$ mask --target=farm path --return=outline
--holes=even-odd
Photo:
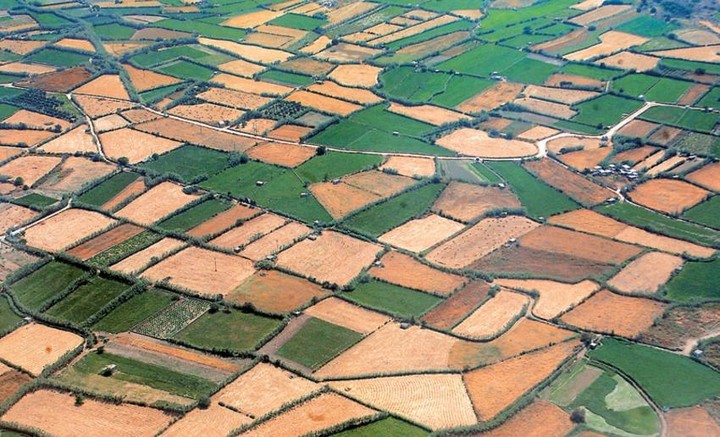
[[[98,150],[98,153],[102,160],[109,163],[111,162],[104,153],[101,141],[97,135],[92,120],[75,102],[72,97],[72,93],[68,93],[66,96],[75,108],[83,115],[88,126],[92,137],[95,144]]]
[[[267,355],[273,358],[278,359],[283,361],[283,363],[294,370],[297,370],[307,375],[311,375],[314,371],[307,367],[291,361],[286,360],[276,355],[277,351],[301,329],[311,317],[309,314],[304,313],[299,316],[291,319],[283,330],[257,351],[258,356]]]
[[[720,327],[700,337],[692,338],[687,340],[683,349],[682,352],[685,355],[690,355],[696,347],[701,341],[709,339],[715,337],[720,336]]]

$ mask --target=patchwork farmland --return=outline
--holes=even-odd
[[[576,0],[181,0],[52,1],[0,0],[0,435],[246,436],[668,436],[720,436],[720,9],[714,1]]]

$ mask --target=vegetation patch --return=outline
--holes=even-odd
[[[234,351],[238,352],[254,350],[260,341],[269,335],[280,325],[280,321],[251,313],[232,310],[227,312],[223,311],[208,312],[176,334],[173,338],[197,347],[209,349]]]
[[[410,319],[421,316],[442,301],[442,299],[433,295],[416,291],[379,281],[372,281],[360,284],[356,289],[351,292],[344,293],[344,297],[357,303],[364,306],[407,319]]]
[[[52,306],[47,312],[48,315],[80,325],[95,314],[111,301],[121,295],[124,291],[128,289],[128,284],[104,278],[99,276],[95,276],[79,287],[68,296],[58,303]]]
[[[175,296],[170,293],[155,289],[151,289],[133,297],[119,306],[93,326],[93,329],[103,332],[116,333],[130,331],[137,325],[148,318],[153,316],[173,302]]]
[[[62,292],[71,284],[85,274],[83,270],[76,266],[64,263],[53,261],[43,266],[39,269],[17,282],[10,286],[21,304],[31,310],[36,311],[42,308],[44,304]]]

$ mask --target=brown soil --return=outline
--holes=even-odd
[[[306,58],[295,58],[280,64],[278,67],[282,69],[313,76],[314,75],[320,76],[327,75],[336,65],[329,63],[313,59],[313,58],[308,57]]]
[[[586,179],[582,176],[565,168],[551,160],[546,158],[541,160],[527,162],[523,165],[545,182],[585,205],[595,205],[604,201],[613,196],[612,192]]]
[[[88,80],[92,75],[89,71],[82,67],[74,67],[58,72],[54,72],[41,75],[35,76],[30,79],[16,83],[19,86],[36,88],[44,91],[57,92],[66,92],[74,88],[79,84]]]
[[[44,130],[7,129],[2,129],[0,132],[0,145],[17,146],[32,147],[56,135],[52,132]]]
[[[708,188],[714,191],[720,191],[720,163],[706,164],[701,169],[694,171],[686,176],[686,179],[697,184]]]
[[[532,141],[536,141],[544,139],[552,136],[560,132],[558,130],[544,126],[537,125],[533,127],[528,130],[521,133],[517,136],[520,140],[521,139]]]
[[[642,120],[635,119],[633,120],[618,131],[618,133],[626,136],[630,136],[634,137],[643,138],[656,128],[659,126],[654,123]],[[640,147],[617,153],[619,154],[625,153],[625,154],[639,150],[643,150],[643,147]],[[649,155],[651,153],[647,153],[645,156]],[[645,148],[649,148],[648,146],[644,146]]]
[[[356,63],[375,56],[382,52],[379,50],[353,44],[344,43],[340,43],[326,48],[315,55],[318,58],[325,59],[332,62],[341,63]]]
[[[582,90],[577,90],[533,85],[529,85],[524,89],[523,94],[529,97],[563,103],[568,104],[574,104],[594,97],[598,95],[597,92]]]
[[[134,108],[134,102],[119,101],[107,99],[99,97],[82,95],[73,95],[74,100],[89,117],[95,118],[117,112],[119,110]]]
[[[501,82],[485,90],[473,97],[456,106],[456,109],[468,113],[475,113],[483,111],[489,111],[498,107],[515,99],[523,88],[523,84],[518,84],[506,82]]]
[[[127,274],[137,273],[155,258],[161,258],[166,254],[182,246],[184,242],[169,237],[161,240],[146,248],[131,255],[110,267],[112,269]]]
[[[584,26],[594,22],[602,20],[630,9],[631,5],[605,5],[575,17],[570,20],[572,23]]]
[[[685,348],[688,340],[698,339],[718,330],[720,326],[720,303],[710,303],[703,306],[678,306],[670,308],[649,328],[642,335],[642,341],[675,350],[681,350]]]
[[[206,221],[198,225],[187,232],[189,236],[200,237],[216,234],[233,226],[240,220],[246,220],[260,213],[261,211],[247,206],[238,204],[225,211],[218,214]]]
[[[58,68],[43,65],[18,62],[13,62],[0,65],[0,72],[7,73],[13,73],[26,74],[31,76],[35,75],[44,74],[56,71]]]
[[[572,31],[567,34],[552,40],[535,45],[530,48],[534,51],[544,51],[552,53],[560,51],[566,48],[575,46],[585,41],[589,36],[587,29],[583,28],[579,28]]]
[[[586,60],[600,56],[609,55],[620,50],[645,43],[649,39],[627,33],[610,30],[599,36],[601,43],[592,46],[588,48],[577,51],[564,56],[567,60]]]
[[[304,126],[289,124],[285,124],[267,133],[267,136],[271,138],[287,141],[298,142],[306,135],[314,129]],[[311,148],[306,148],[310,151],[304,153],[308,154],[315,151]]]
[[[382,101],[382,99],[371,91],[363,89],[353,88],[343,86],[331,81],[325,81],[320,84],[317,83],[309,86],[308,90],[315,93],[340,99],[364,105],[370,105]]]
[[[696,61],[714,63],[720,62],[720,55],[717,54],[719,46],[707,46],[703,47],[696,47],[667,50],[653,52],[653,54],[657,56],[682,59],[692,61]]]
[[[329,76],[329,78],[334,80],[343,85],[369,88],[377,84],[377,77],[382,69],[374,66],[361,64],[343,64],[335,68]]]
[[[419,24],[411,26],[397,32],[392,33],[388,35],[371,40],[369,43],[374,46],[385,44],[422,33],[430,29],[450,23],[458,20],[458,18],[450,15],[441,15],[440,17],[434,18]]]
[[[678,128],[667,126],[663,126],[655,131],[648,139],[651,143],[663,146],[667,146],[673,143],[681,138],[685,133],[684,131]],[[647,166],[650,167],[649,163]]]
[[[210,244],[231,250],[237,247],[244,246],[260,236],[267,234],[284,225],[286,222],[286,218],[270,213],[265,213],[249,220],[245,222],[240,226],[234,228],[224,233],[209,242]]]
[[[480,280],[473,280],[466,285],[461,289],[453,294],[443,302],[433,308],[422,317],[422,320],[428,324],[438,329],[451,329],[455,324],[487,298],[490,290],[490,285],[484,281]]]
[[[149,225],[167,216],[173,212],[197,199],[198,195],[189,195],[184,193],[181,186],[175,184],[170,182],[162,182],[135,199],[127,205],[117,212],[117,216],[145,225]]]
[[[294,168],[306,161],[315,156],[315,149],[309,147],[299,146],[270,142],[266,142],[252,148],[247,152],[250,157],[268,163]]]
[[[249,423],[253,420],[247,416],[216,404],[211,404],[209,408],[205,409],[196,409],[188,413],[181,419],[168,428],[162,435],[168,437],[182,437],[192,435],[227,435],[233,430]]]
[[[211,89],[198,94],[197,97],[213,103],[243,109],[253,110],[265,105],[273,100],[272,99],[247,92],[218,88],[209,88]]]
[[[431,105],[407,106],[392,101],[387,111],[395,113],[437,126],[447,123],[453,123],[461,120],[468,119],[468,117],[460,113],[447,109]]]
[[[49,327],[41,324],[32,323],[20,327],[0,340],[0,357],[8,362],[25,370],[34,376],[39,375],[44,368],[54,363],[66,353],[83,343],[83,338],[70,332]]]
[[[273,270],[263,271],[258,272],[239,287],[226,296],[227,301],[239,304],[251,303],[260,310],[276,313],[286,313],[306,304],[313,298],[318,298],[328,293],[319,286],[304,279]]]
[[[564,410],[549,402],[541,400],[536,400],[532,404],[513,416],[507,421],[498,427],[480,435],[484,437],[511,437],[523,435],[553,436],[568,435],[573,429],[575,425],[570,421],[570,417]]]
[[[113,210],[117,206],[125,201],[131,197],[141,194],[145,190],[146,186],[143,177],[139,177],[134,181],[132,182],[122,190],[114,196],[104,204],[102,206],[103,209],[108,210]]]
[[[464,225],[434,214],[431,214],[423,218],[412,220],[380,236],[379,241],[414,252],[422,252],[450,237],[464,228]]]
[[[95,180],[110,174],[115,170],[115,166],[102,162],[97,162],[81,157],[70,156],[39,185],[41,189],[49,193],[65,194],[75,192],[87,184]]]
[[[239,59],[225,63],[219,65],[218,67],[220,70],[248,78],[261,71],[266,67],[259,65],[242,60]]]
[[[566,165],[580,171],[591,169],[600,164],[613,151],[608,147],[595,149],[583,150],[562,154],[556,158]]]
[[[651,70],[656,67],[660,60],[659,58],[625,51],[595,61],[598,64],[604,64],[611,67],[633,70],[640,72]]]
[[[90,41],[83,39],[68,38],[64,38],[55,43],[56,46],[74,49],[90,52],[95,52],[95,47]]]
[[[704,408],[696,406],[694,407],[674,410],[664,413],[668,426],[667,433],[671,436],[698,437],[716,437],[720,436],[720,426]]]
[[[0,255],[0,281],[4,281],[10,274],[21,267],[32,263],[38,260],[37,257],[14,248],[9,248],[4,245]]]
[[[285,61],[293,56],[291,53],[280,50],[261,47],[253,45],[237,43],[232,41],[218,40],[201,37],[197,39],[201,44],[221,49],[237,55],[247,60],[265,64],[281,61]]]
[[[118,114],[111,114],[106,116],[96,119],[93,124],[97,133],[118,129],[126,126],[130,123],[126,119]]]
[[[298,90],[286,97],[286,100],[294,102],[326,112],[343,116],[347,116],[356,111],[362,109],[362,106],[358,105],[334,98],[306,91]]]
[[[435,174],[435,163],[433,159],[429,158],[408,157],[396,156],[390,156],[379,169],[381,170],[388,169],[395,170],[398,174],[409,177],[429,177]]]
[[[520,99],[516,99],[513,103],[520,106],[528,111],[561,119],[569,119],[575,116],[578,113],[567,105],[543,100],[531,98],[522,98]]]
[[[4,203],[0,202],[0,234],[4,235],[9,229],[22,223],[28,221],[37,215],[38,213],[28,208],[8,203]]]
[[[254,261],[258,261],[278,252],[303,237],[311,233],[312,229],[302,224],[295,222],[291,222],[272,232],[248,244],[239,254]]]
[[[672,179],[654,179],[641,184],[629,193],[630,198],[641,205],[645,206],[652,209],[667,213],[678,213],[690,208],[697,204],[707,197],[710,192],[683,181]]]
[[[123,223],[117,227],[71,249],[67,253],[77,257],[85,261],[102,252],[135,236],[144,231],[144,228],[127,223]]]
[[[571,284],[547,280],[527,279],[498,279],[493,282],[503,286],[530,292],[534,292],[538,294],[532,313],[538,317],[548,320],[552,319],[562,313],[578,304],[600,288],[598,284],[590,280],[586,280],[575,284]]]
[[[414,289],[446,295],[451,293],[456,289],[464,284],[466,280],[464,277],[434,269],[416,260],[409,256],[398,252],[392,251],[385,254],[381,260],[383,267],[374,267],[368,272],[373,276],[379,279],[395,284]]]
[[[155,134],[178,141],[205,146],[217,150],[230,152],[235,151],[244,151],[256,144],[256,141],[233,134],[198,125],[169,118],[164,118],[144,123],[136,126],[137,129],[148,133]]]
[[[366,335],[375,331],[386,323],[391,320],[388,316],[368,310],[356,305],[334,297],[330,297],[310,307],[303,312],[306,314]]]
[[[166,112],[182,118],[199,121],[207,124],[216,125],[224,123],[232,122],[245,114],[245,111],[209,103],[201,103],[190,105],[181,105],[175,106]]]
[[[503,208],[512,209],[521,207],[520,203],[516,196],[509,190],[505,190],[494,187],[486,187],[458,182],[451,182],[434,204],[432,210],[457,219],[462,221],[469,222],[489,211],[494,209]]]
[[[259,81],[223,73],[220,73],[213,77],[212,81],[223,85],[224,87],[235,90],[242,91],[259,95],[261,94],[268,95],[284,95],[292,91],[293,88],[282,85]]]
[[[633,164],[643,160],[658,150],[657,148],[650,146],[643,146],[641,147],[635,148],[621,152],[612,157],[611,161],[615,163],[624,162],[629,162]]]
[[[96,212],[79,209],[69,209],[27,229],[25,235],[28,245],[52,252],[57,252],[94,233],[102,230],[116,223],[117,221]]]
[[[120,77],[116,75],[103,75],[75,89],[72,93],[81,94],[85,94],[104,97],[114,98],[124,100],[129,100],[130,98]]]
[[[344,183],[323,182],[311,185],[310,190],[315,198],[317,199],[333,218],[338,219],[345,217],[352,212],[361,208],[369,204],[380,200],[381,196]]]
[[[664,284],[669,280],[674,271],[683,265],[683,259],[677,256],[654,252],[650,252],[633,261],[625,267],[616,275],[608,281],[609,285],[623,292],[630,293],[653,294]]]
[[[463,155],[486,158],[517,158],[535,155],[538,151],[537,147],[532,143],[518,140],[499,138],[492,138],[485,131],[469,128],[461,128],[436,140],[436,144]]]
[[[329,37],[323,35],[318,38],[306,46],[301,49],[300,48],[300,52],[308,54],[315,54],[323,50],[330,45],[332,41]]]
[[[128,158],[130,163],[136,163],[144,161],[154,154],[162,154],[172,150],[183,144],[179,142],[159,137],[153,135],[128,128],[125,128],[100,134],[99,138],[105,153],[111,159],[117,160],[123,157]]]
[[[626,260],[640,253],[642,249],[638,247],[609,240],[599,237],[552,226],[544,226],[521,237],[519,241],[520,246],[532,249],[546,251],[574,257],[584,258],[595,262],[607,264],[620,264]]]
[[[511,323],[521,314],[525,312],[531,301],[526,295],[504,290],[502,290],[486,302],[471,314],[453,329],[453,333],[463,336],[476,339],[482,339],[492,337],[509,328]]]
[[[63,132],[70,127],[72,124],[65,120],[39,113],[23,109],[22,108],[9,117],[3,120],[3,123],[12,124],[24,124],[29,129],[43,129],[48,130],[57,126],[59,126]]]
[[[0,375],[0,401],[5,402],[19,390],[19,388],[33,380],[28,375],[16,370],[7,370]]]

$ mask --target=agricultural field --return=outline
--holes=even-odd
[[[0,0],[0,339],[0,435],[78,435],[409,436],[436,435],[626,437],[713,435],[720,433],[719,303],[720,239],[720,6],[714,1],[568,0],[256,0],[200,2],[185,0],[59,1]]]

